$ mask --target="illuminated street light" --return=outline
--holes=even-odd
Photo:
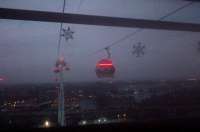
[[[101,117],[103,118],[99,118],[98,121],[97,119],[98,123],[103,123],[107,122],[107,119],[105,117]]]
[[[98,119],[98,123],[102,122],[100,121],[102,120]]]
[[[82,125],[86,125],[87,123],[88,122],[84,120],[83,122],[82,120]]]
[[[79,122],[79,125],[86,125],[88,122],[85,120],[83,120]]]
[[[44,127],[46,128],[50,127],[50,122],[46,120],[44,123]]]
[[[120,118],[120,115],[118,114],[117,113],[117,117]]]
[[[126,114],[124,112],[123,117],[126,117]]]

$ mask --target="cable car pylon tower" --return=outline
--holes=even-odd
[[[75,33],[71,31],[69,27],[67,28],[69,29],[64,29],[63,27],[63,23],[61,23],[60,26],[59,34],[59,38],[57,52],[57,58],[56,63],[54,69],[54,71],[57,75],[57,80],[59,84],[58,89],[58,125],[62,127],[64,127],[66,125],[65,120],[65,106],[64,89],[64,72],[70,69],[68,65],[65,61],[64,55],[60,53],[61,49],[61,41],[62,37],[65,37],[65,40],[68,41],[69,39],[73,39],[73,38],[72,34]],[[64,0],[62,12],[64,15],[66,3],[66,0]]]
[[[61,127],[65,126],[65,111],[64,106],[65,102],[64,95],[64,77],[63,79],[64,72],[65,70],[69,70],[69,68],[65,61],[63,56],[61,56],[57,61],[55,67],[54,72],[58,74],[59,87],[58,88],[58,123]]]

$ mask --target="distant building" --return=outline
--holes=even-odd
[[[80,109],[85,111],[86,110],[94,110],[98,107],[96,107],[96,102],[94,100],[88,99],[84,99],[80,101]]]

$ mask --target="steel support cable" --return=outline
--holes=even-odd
[[[120,39],[103,48],[100,49],[93,53],[94,54],[95,54],[104,50],[105,50],[106,47],[110,47],[114,46],[127,39],[134,36],[135,35],[144,30],[145,29],[140,28],[135,31],[129,34],[128,34]],[[189,6],[190,6],[196,2],[187,2],[189,3],[185,4],[182,6],[174,10],[159,18],[160,22],[161,21],[172,15],[173,15],[179,11],[184,9]]]
[[[60,56],[61,42],[62,37],[61,33],[62,35],[63,23],[60,23],[59,36],[58,43],[57,54],[58,58]],[[67,0],[64,0],[63,4],[62,13],[64,14],[65,13],[66,1]],[[77,12],[79,10],[81,6],[84,2],[84,0],[80,0],[79,4],[77,8]]]
[[[62,34],[63,23],[60,23],[59,36],[58,42],[57,53],[58,58],[60,55],[61,39],[62,39],[61,33]],[[63,5],[62,12],[64,15],[66,4],[66,0],[64,0]]]
[[[84,2],[84,0],[80,0],[78,7],[76,12],[78,12],[83,4]]]

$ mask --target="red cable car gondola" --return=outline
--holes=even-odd
[[[96,73],[97,77],[102,78],[112,78],[114,77],[115,69],[115,68],[113,64],[111,59],[109,58],[111,58],[110,47],[106,47],[105,50],[108,56],[106,59],[101,59],[101,60],[97,62],[96,67]]]
[[[111,59],[103,59],[99,61],[98,61],[96,65],[96,73],[97,77],[102,78],[107,78],[105,77],[112,78],[114,77],[115,69],[115,68],[113,64]]]

